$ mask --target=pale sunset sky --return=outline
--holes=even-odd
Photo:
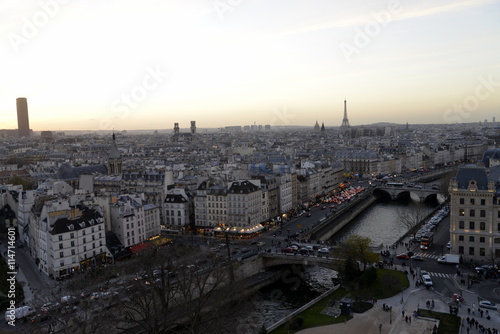
[[[465,123],[496,119],[500,122],[500,0],[355,0],[351,1],[327,0],[44,0],[38,1],[0,0],[0,129],[17,129],[16,97],[28,98],[30,126],[33,130],[97,130],[172,129],[175,122],[186,129],[194,119],[200,129],[256,124],[313,126],[316,121],[328,127],[341,125],[345,98],[350,124],[356,125],[380,122],[411,123]]]

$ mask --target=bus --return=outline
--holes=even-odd
[[[426,250],[431,246],[433,239],[433,232],[428,232],[421,237],[421,242],[420,249],[425,250]]]
[[[402,183],[398,183],[390,182],[386,184],[386,186],[391,187],[396,187],[400,188],[404,186],[404,184]]]

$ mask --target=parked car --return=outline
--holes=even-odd
[[[287,247],[281,250],[283,251],[281,252],[286,253],[294,253],[295,251],[294,249],[290,247]]]
[[[479,307],[490,309],[494,309],[495,310],[497,309],[497,305],[490,301],[484,300],[479,302]]]
[[[258,241],[257,246],[261,247],[265,246],[265,242],[259,242]]]

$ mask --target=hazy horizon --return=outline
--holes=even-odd
[[[188,3],[180,0],[145,0],[140,3],[124,0],[69,2],[65,0],[43,0],[36,3],[7,1],[0,4],[3,24],[0,28],[1,43],[0,128],[17,129],[16,98],[27,97],[30,126],[35,131],[94,131],[99,130],[172,129],[174,122],[187,129],[193,119],[199,128],[217,128],[242,125],[313,126],[316,121],[328,127],[341,126],[346,98],[350,125],[385,122],[404,123],[470,123],[500,118],[500,0],[424,1],[419,2],[366,0],[344,3],[321,0],[278,0],[270,3],[265,1],[193,0]]]

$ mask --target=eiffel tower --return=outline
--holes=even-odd
[[[346,104],[346,100],[344,100],[344,117],[342,123],[341,128],[348,128],[350,127],[347,115]]]

